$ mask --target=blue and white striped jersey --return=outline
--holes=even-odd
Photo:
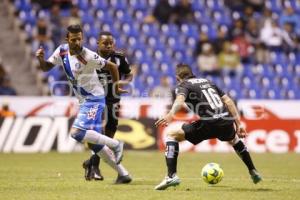
[[[83,46],[82,52],[78,55],[70,55],[69,48],[68,44],[63,44],[59,46],[49,58],[48,61],[55,65],[61,65],[64,70],[68,80],[71,84],[73,88],[74,93],[78,98],[80,103],[81,103],[88,99],[94,99],[101,98],[101,99],[105,97],[105,93],[104,89],[99,80],[96,70],[99,70],[104,67],[107,61],[96,53],[84,47]]]

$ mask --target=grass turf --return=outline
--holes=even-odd
[[[261,173],[264,179],[262,183],[255,185],[251,181],[246,168],[235,154],[199,153],[184,153],[179,156],[178,174],[182,182],[180,186],[163,191],[155,191],[153,187],[162,180],[166,171],[164,160],[164,154],[161,152],[144,152],[126,151],[123,163],[130,172],[134,180],[130,185],[114,185],[112,184],[116,177],[116,173],[109,168],[106,164],[102,162],[102,170],[105,180],[96,182],[97,181],[86,182],[83,178],[83,170],[81,166],[83,159],[88,157],[88,153],[59,154],[54,152],[46,154],[0,154],[0,199],[3,200],[30,200],[64,200],[107,199],[111,200],[116,199],[128,200],[145,199],[161,200],[168,199],[177,200],[190,199],[229,200],[235,199],[244,200],[260,200],[264,199],[269,200],[293,200],[300,199],[300,155],[291,153],[289,154],[253,154],[254,161],[258,169]],[[224,171],[225,175],[223,179],[219,184],[212,186],[208,185],[202,181],[200,175],[201,169],[207,162],[215,162],[220,163]]]

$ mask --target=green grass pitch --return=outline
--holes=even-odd
[[[253,158],[257,167],[261,173],[264,179],[262,183],[255,185],[250,180],[246,168],[234,153],[227,154],[207,153],[184,153],[179,156],[178,174],[182,182],[180,186],[163,191],[155,191],[154,186],[160,182],[164,176],[166,171],[163,152],[149,151],[126,151],[123,163],[129,170],[134,180],[130,185],[114,185],[112,184],[116,177],[116,173],[102,162],[102,171],[106,180],[99,182],[94,181],[86,182],[83,178],[83,170],[81,166],[82,161],[90,154],[87,152],[83,153],[59,154],[54,152],[46,154],[0,154],[0,200],[86,200],[90,199],[109,200],[119,199],[122,200],[133,200],[146,199],[161,200],[168,199],[177,200],[192,199],[215,200],[284,200],[300,200],[300,155],[292,153],[288,154],[253,154]],[[207,162],[216,162],[222,165],[225,175],[223,179],[218,185],[210,186],[203,182],[200,176],[201,169]]]

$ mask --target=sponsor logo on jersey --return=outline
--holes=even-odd
[[[87,119],[90,119],[95,120],[99,106],[100,105],[96,105],[91,108],[90,109],[87,115]]]

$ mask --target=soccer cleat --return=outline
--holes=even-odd
[[[249,172],[251,176],[251,178],[254,184],[256,184],[260,182],[261,180],[262,182],[262,178],[258,172],[254,169],[255,170],[252,170]]]
[[[129,176],[131,175],[127,175],[123,176],[118,175],[117,180],[116,178],[115,184],[127,184],[131,182],[132,180],[133,179]]]
[[[164,180],[158,185],[155,188],[155,190],[164,190],[171,186],[176,186],[180,184],[180,180],[178,176],[176,175],[175,174],[172,178],[168,176],[166,176]]]
[[[87,160],[83,162],[82,167],[83,167],[85,171],[84,174],[85,180],[90,181],[92,179],[91,172],[92,172],[91,169],[91,165],[90,160]]]
[[[116,162],[116,164],[119,164],[122,160],[123,154],[124,142],[120,141],[119,140],[119,144],[114,148],[112,150],[115,156]]]
[[[100,181],[104,180],[104,178],[101,173],[98,167],[99,166],[91,166],[91,178],[95,180],[96,181],[102,180]]]

